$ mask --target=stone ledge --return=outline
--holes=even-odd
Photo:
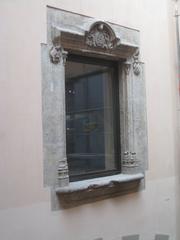
[[[137,174],[130,174],[132,175],[126,174],[119,174],[105,177],[101,177],[87,180],[83,180],[74,182],[70,182],[69,186],[58,188],[56,190],[57,193],[63,194],[70,193],[78,191],[91,190],[98,188],[108,186],[106,187],[111,187],[116,184],[120,183],[129,182],[137,180],[140,180],[144,178],[144,174],[143,173],[139,173]]]
[[[129,193],[135,192],[141,189],[141,182],[144,178],[144,174],[143,173],[139,173],[137,174],[131,174],[133,175],[125,174],[119,174],[111,176],[105,177],[96,178],[88,180],[84,180],[70,183],[69,186],[57,188],[55,190],[60,202],[61,208],[68,208],[76,206],[83,204],[92,202],[105,199],[122,195]]]

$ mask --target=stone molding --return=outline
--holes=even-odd
[[[67,159],[66,158],[64,159],[59,161],[58,172],[58,178],[60,182],[62,179],[67,179],[69,177],[68,172],[68,168]]]
[[[87,203],[108,198],[109,196],[113,197],[128,193],[130,191],[134,191],[140,189],[141,183],[140,185],[141,182],[144,178],[144,174],[140,173],[138,174],[131,175],[125,174],[120,174],[112,176],[104,177],[93,179],[81,181],[74,182],[70,183],[67,187],[60,188],[56,188],[56,193],[61,199],[61,207],[66,208],[72,207],[80,205],[85,202]]]

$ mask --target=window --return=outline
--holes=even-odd
[[[143,70],[143,64],[139,59],[139,31],[111,23],[99,21],[89,17],[53,8],[47,6],[47,44],[42,44],[42,109],[43,131],[44,173],[44,185],[51,187],[52,199],[52,209],[66,208],[81,204],[141,190],[143,185],[144,173],[147,168],[147,148],[146,115],[145,84]]]
[[[66,64],[66,113],[66,148],[70,180],[72,181],[100,176],[112,175],[120,172],[120,157],[119,124],[119,103],[117,66],[116,62],[102,60],[74,55],[69,55]]]

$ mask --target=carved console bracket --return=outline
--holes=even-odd
[[[133,71],[136,76],[138,76],[141,72],[141,66],[142,62],[139,61],[139,55],[140,57],[139,50],[137,50],[133,57]]]
[[[95,201],[140,191],[144,188],[144,173],[147,168],[147,141],[146,118],[144,67],[140,59],[139,52],[140,46],[139,44],[140,34],[138,30],[112,23],[97,20],[89,17],[58,9],[47,7],[47,43],[41,45],[42,50],[41,54],[42,58],[42,98],[43,142],[44,164],[44,187],[51,187],[51,196],[52,210],[57,210],[63,208],[68,208]],[[121,174],[117,174],[109,176],[71,182],[69,178],[67,157],[66,152],[66,135],[65,74],[67,70],[64,65],[65,65],[68,52],[70,56],[75,55],[91,58],[93,61],[97,58],[105,61],[116,62],[118,70],[117,79],[119,86],[117,93],[119,98],[119,110],[120,116],[119,127],[121,131],[119,135],[121,150],[121,158],[118,159],[121,170]]]
[[[117,38],[113,30],[108,24],[104,22],[98,21],[91,25],[90,30],[85,33],[85,40],[87,45],[91,47],[94,47],[106,49],[112,49],[116,48],[117,44],[117,43],[121,40]]]
[[[61,60],[65,66],[67,55],[67,51],[64,51],[62,47],[59,45],[57,46],[52,46],[52,48],[51,48],[49,53],[51,62],[55,64],[61,63]]]
[[[60,196],[61,198],[61,208],[67,208],[77,206],[85,202],[88,203],[99,200],[109,198],[109,196],[114,197],[126,194],[133,191],[137,191],[141,186],[142,181],[144,178],[144,174],[142,173],[137,173],[139,174],[134,174],[130,175],[126,174],[122,174],[111,176],[98,178],[82,181],[73,182],[69,184],[69,186],[61,188],[56,188],[56,194]]]
[[[62,61],[64,65],[65,65],[68,52],[66,51],[64,51],[63,47],[61,45],[61,34],[60,30],[59,30],[55,27],[51,27],[51,37],[53,46],[51,48],[49,52],[50,59],[53,64],[57,64],[62,62],[60,61]]]
[[[137,49],[135,53],[132,57],[133,58],[131,58],[125,62],[124,63],[124,67],[125,75],[129,75],[131,67],[132,65],[133,73],[137,76],[139,76],[141,72],[141,68],[142,62],[139,60],[140,56],[139,49]]]

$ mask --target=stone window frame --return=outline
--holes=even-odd
[[[43,134],[44,181],[44,186],[51,186],[52,205],[52,209],[67,208],[94,201],[138,191],[144,187],[145,170],[147,169],[147,131],[146,108],[145,83],[144,74],[144,63],[140,61],[139,31],[134,29],[103,21],[98,21],[93,18],[59,9],[47,6],[47,44],[41,44],[42,62],[42,112]],[[121,173],[116,175],[111,176],[73,182],[69,182],[68,170],[68,166],[66,154],[66,130],[65,126],[66,122],[65,103],[65,68],[68,52],[86,56],[92,56],[98,58],[113,60],[119,62],[119,83],[120,115],[121,165]]]

